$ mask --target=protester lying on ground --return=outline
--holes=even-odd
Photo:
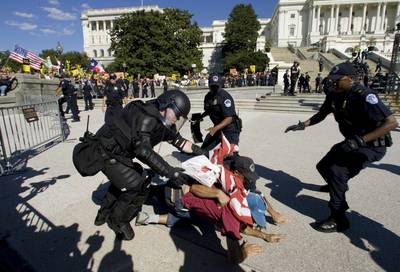
[[[225,137],[223,137],[223,142],[220,147],[215,150],[212,160],[219,166],[221,170],[218,182],[211,187],[201,184],[193,183],[181,199],[177,199],[175,203],[175,210],[171,213],[159,215],[142,212],[137,217],[136,225],[159,224],[163,224],[171,227],[184,220],[190,220],[194,217],[202,219],[206,219],[212,223],[219,225],[221,233],[227,237],[228,251],[228,256],[235,262],[242,262],[247,256],[260,254],[262,249],[259,245],[243,243],[240,247],[239,241],[242,239],[241,233],[263,239],[267,242],[278,242],[286,236],[279,234],[269,234],[262,231],[266,226],[266,221],[265,217],[267,213],[271,215],[275,223],[286,223],[286,217],[274,210],[270,203],[260,194],[246,191],[245,187],[252,186],[258,177],[255,170],[253,161],[249,158],[237,155],[234,156],[229,166],[224,165],[223,159],[231,153],[231,145],[227,142]]]

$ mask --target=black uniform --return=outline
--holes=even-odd
[[[117,85],[113,85],[109,82],[107,82],[105,90],[106,101],[107,109],[105,115],[105,122],[107,123],[113,111],[114,112],[122,111],[123,99],[125,96],[125,92],[121,85],[115,84]]]
[[[317,168],[319,172],[329,185],[330,196],[329,207],[333,216],[338,215],[342,215],[349,208],[345,197],[345,193],[348,189],[347,181],[356,175],[369,163],[380,160],[385,155],[386,147],[389,143],[387,137],[366,143],[366,145],[353,150],[346,149],[346,140],[351,139],[357,136],[362,136],[374,130],[382,124],[385,118],[392,114],[379,98],[372,90],[360,85],[355,85],[350,91],[342,93],[336,93],[332,92],[328,94],[319,112],[310,119],[312,125],[323,120],[329,113],[333,113],[336,121],[338,122],[340,131],[345,138],[345,140],[333,146],[329,152],[325,155],[317,165]]]
[[[293,65],[290,69],[291,75],[291,83],[289,95],[294,95],[295,90],[297,82],[297,81],[299,77],[300,70],[298,66]]]
[[[77,103],[77,97],[76,92],[77,92],[75,88],[69,80],[64,79],[60,82],[59,87],[61,87],[64,99],[59,100],[59,105],[60,111],[62,116],[64,116],[62,108],[62,104],[66,101],[69,109],[70,108],[71,109],[74,121],[79,121],[80,119],[78,114],[79,114]]]
[[[153,79],[150,84],[151,95],[151,99],[152,98],[156,97],[155,92],[155,84]]]
[[[241,129],[240,120],[236,114],[234,101],[231,95],[227,91],[223,89],[219,89],[217,92],[209,91],[205,97],[204,102],[204,112],[203,116],[209,115],[210,118],[214,125],[217,125],[223,121],[227,117],[232,117],[233,121],[229,125],[222,129],[222,131],[227,139],[231,144],[239,145],[239,137]],[[213,149],[221,140],[221,129],[212,137],[209,133],[205,139],[202,145],[202,149],[209,150]]]
[[[117,233],[121,227],[127,225],[137,215],[140,210],[149,190],[150,180],[143,175],[141,166],[132,162],[132,159],[136,158],[151,167],[157,174],[170,178],[175,168],[171,167],[160,155],[153,150],[153,147],[163,141],[167,141],[179,149],[182,147],[185,140],[181,136],[176,130],[175,124],[170,127],[165,126],[160,111],[160,107],[156,99],[145,103],[138,101],[131,102],[121,111],[114,111],[110,113],[110,119],[111,121],[102,126],[96,134],[100,139],[104,148],[112,159],[106,161],[106,165],[103,173],[112,181],[104,201],[99,211],[100,216],[107,218],[108,225]]]
[[[91,93],[93,89],[89,81],[87,79],[84,83],[83,89],[83,93],[85,105],[85,111],[89,110],[93,110],[92,93]]]

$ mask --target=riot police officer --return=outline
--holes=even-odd
[[[85,77],[83,83],[83,88],[82,86],[83,91],[83,95],[85,104],[85,111],[92,110],[93,110],[92,94],[92,90],[93,90],[91,82]]]
[[[113,111],[114,112],[120,111],[122,110],[125,94],[125,92],[121,84],[117,84],[116,77],[115,75],[111,75],[109,79],[106,83],[105,90],[105,95],[103,99],[103,112],[106,104],[107,108],[105,112],[105,123],[109,122],[109,118]]]
[[[136,158],[147,165],[159,175],[169,178],[168,185],[177,189],[187,181],[188,177],[181,169],[170,166],[158,153],[154,151],[153,147],[163,141],[167,141],[183,152],[199,155],[204,154],[201,149],[184,138],[177,132],[175,122],[181,118],[186,118],[190,110],[190,102],[188,97],[182,92],[178,90],[171,90],[161,95],[157,98],[146,102],[138,101],[131,102],[122,111],[111,111],[110,116],[111,122],[104,124],[96,134],[104,149],[110,158],[106,160],[103,172],[110,180],[111,184],[95,220],[95,225],[101,225],[107,222],[110,228],[114,230],[117,234],[121,234],[123,239],[130,240],[134,238],[134,232],[129,222],[136,216],[140,210],[149,190],[150,182],[142,173],[143,169],[139,164],[133,163],[132,159]]]
[[[330,232],[343,231],[349,228],[350,224],[344,212],[349,208],[346,199],[345,194],[348,189],[348,180],[354,177],[369,163],[382,159],[386,152],[386,147],[391,146],[390,131],[397,127],[398,123],[392,113],[383,103],[374,91],[356,82],[357,72],[352,63],[342,63],[332,68],[328,76],[332,83],[332,90],[327,96],[319,111],[307,121],[288,127],[285,132],[292,130],[303,130],[324,120],[328,114],[333,113],[341,132],[345,139],[334,145],[331,149],[320,161],[316,166],[318,171],[327,183],[319,189],[330,194],[329,206],[331,213],[327,219],[320,222],[313,223],[311,227],[321,232]]]
[[[221,140],[221,132],[223,132],[229,142],[232,144],[239,145],[239,137],[241,130],[241,120],[236,114],[234,101],[231,95],[226,90],[222,89],[223,84],[223,80],[218,74],[214,74],[209,77],[209,87],[210,91],[206,94],[204,101],[204,112],[201,117],[209,116],[214,125],[213,127],[207,129],[208,133],[202,145],[202,149],[207,150],[213,149]]]

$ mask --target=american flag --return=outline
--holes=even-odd
[[[10,55],[9,58],[10,58],[20,63],[22,63],[24,58],[26,58],[30,60],[30,65],[33,69],[40,70],[40,66],[44,61],[44,60],[33,53],[17,45],[16,44],[15,49]]]

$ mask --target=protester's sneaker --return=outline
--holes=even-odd
[[[322,185],[324,186],[320,186],[319,191],[322,192],[329,192],[329,185]]]
[[[139,212],[138,216],[137,214],[135,225],[137,226],[148,225],[149,223],[149,215],[145,212]]]
[[[135,236],[135,235],[134,231],[129,223],[127,223],[119,227],[119,231],[122,235],[122,239],[125,240],[132,240]]]

